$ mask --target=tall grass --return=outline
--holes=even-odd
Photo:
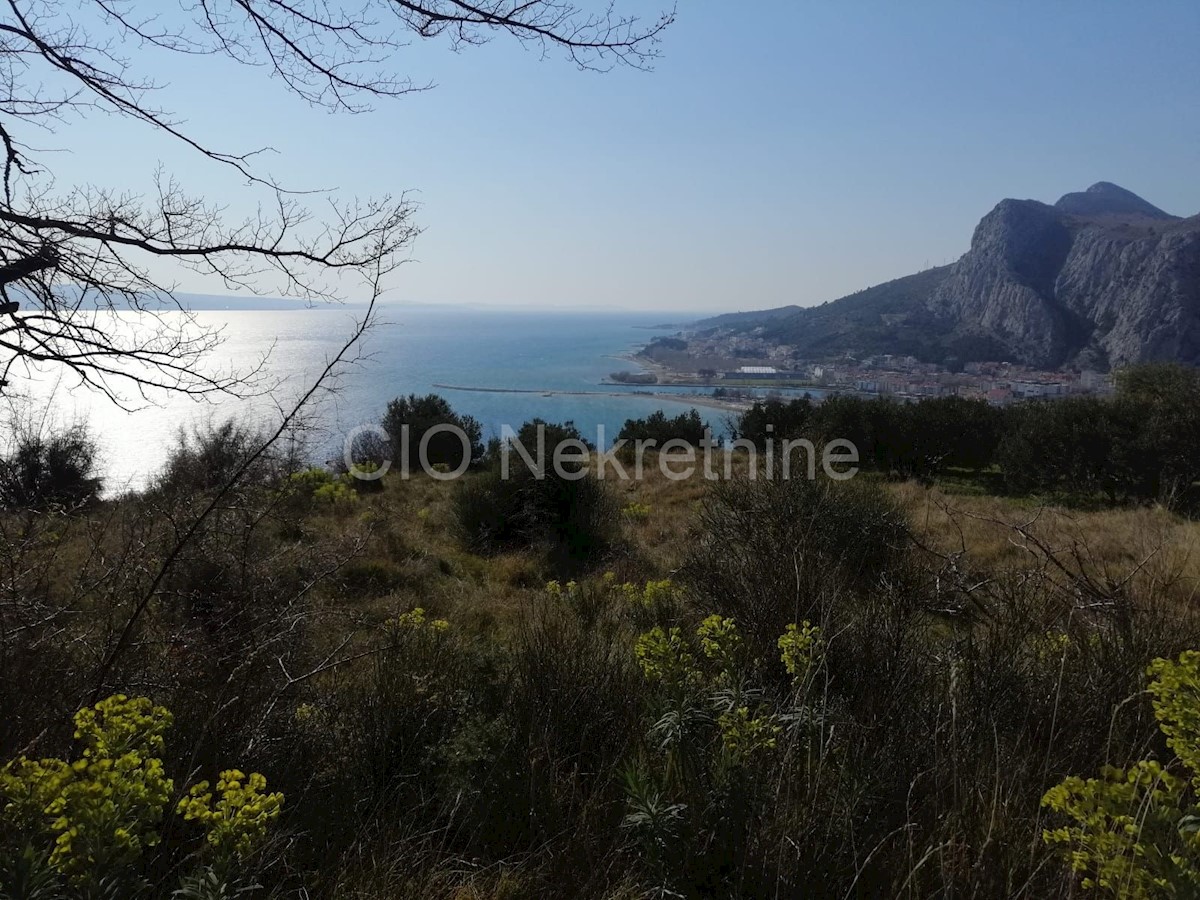
[[[1067,897],[1079,888],[1042,842],[1042,794],[1066,775],[1167,753],[1143,693],[1148,662],[1200,644],[1193,606],[1195,527],[1162,511],[1128,510],[1072,516],[980,497],[954,501],[913,485],[752,480],[743,476],[715,486],[654,480],[616,489],[648,510],[643,517],[601,517],[604,550],[563,577],[551,547],[564,509],[534,493],[501,496],[486,470],[453,487],[427,478],[385,478],[382,490],[343,505],[301,501],[273,482],[247,486],[212,517],[151,602],[105,688],[149,695],[177,713],[166,762],[176,771],[204,771],[231,757],[261,772],[286,796],[281,851],[261,877],[265,892],[316,897],[972,896]],[[189,496],[157,493],[103,502],[85,515],[0,515],[0,757],[61,754],[71,741],[61,724],[92,690],[98,666],[186,516]],[[821,637],[809,666],[789,672],[777,642],[789,624],[808,622]],[[505,532],[498,508],[537,514],[508,541],[463,544],[470,515]],[[644,665],[654,646],[680,663],[678,680]]]

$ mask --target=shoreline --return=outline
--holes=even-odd
[[[606,357],[642,367],[645,373],[654,374],[658,379],[657,386],[670,387],[692,387],[706,389],[724,388],[733,390],[742,389],[761,389],[797,392],[817,392],[821,395],[839,392],[834,387],[800,380],[782,381],[770,379],[751,379],[728,381],[720,377],[709,380],[698,380],[697,373],[680,371],[660,362],[642,356],[638,349]],[[601,384],[625,384],[624,382],[606,381]],[[652,388],[656,385],[645,385]]]

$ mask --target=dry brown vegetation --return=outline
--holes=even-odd
[[[203,495],[166,491],[104,502],[80,514],[12,513],[0,519],[0,758],[61,751],[69,714],[98,695],[118,691],[149,696],[177,713],[172,763],[199,776],[231,758],[264,772],[287,797],[280,838],[258,862],[261,882],[279,896],[347,897],[740,896],[1067,896],[1073,883],[1041,841],[1040,795],[1064,775],[1163,751],[1140,691],[1149,660],[1196,644],[1200,629],[1194,610],[1200,525],[1156,507],[1080,512],[860,476],[856,495],[766,487],[756,501],[769,539],[743,540],[728,505],[749,494],[745,480],[719,491],[701,478],[670,481],[652,463],[642,481],[612,481],[620,539],[565,583],[552,554],[537,546],[485,556],[468,550],[455,532],[455,483],[388,475],[379,492],[322,499],[269,482],[236,492],[206,524],[139,612],[153,579]],[[735,619],[747,647],[734,680],[672,712],[676,698],[640,673],[633,647],[656,626],[689,634],[711,612]],[[782,730],[750,757],[731,752],[705,709],[732,690],[751,716]],[[782,621],[811,620],[828,637],[813,679],[791,688],[777,658]],[[857,535],[881,533],[873,522],[827,521],[828,504],[853,501],[857,515],[903,511],[913,544],[882,556]],[[687,738],[660,735],[672,714],[699,716]],[[436,634],[404,617],[417,607],[450,625]],[[851,573],[840,568],[852,548],[874,562]],[[820,526],[836,530],[830,542],[808,540]],[[671,585],[652,598],[642,587],[666,579]]]

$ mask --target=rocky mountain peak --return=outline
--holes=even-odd
[[[1067,194],[1053,206],[1033,200],[1004,199],[977,224],[969,251],[954,263],[876,286],[819,307],[743,315],[731,321],[712,320],[713,327],[757,333],[790,346],[805,358],[829,358],[841,353],[892,353],[933,361],[1011,360],[1042,369],[1064,366],[1102,368],[1140,362],[1172,360],[1200,366],[1200,215],[1180,220],[1114,183],[1101,182],[1082,192]]]
[[[1160,220],[1173,220],[1178,218],[1156,207],[1134,193],[1115,184],[1101,181],[1093,185],[1083,192],[1067,193],[1054,205],[1059,211],[1074,215],[1091,217],[1102,216],[1137,216]]]

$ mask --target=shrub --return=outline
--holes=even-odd
[[[659,449],[669,440],[681,440],[693,446],[699,446],[705,438],[707,424],[702,420],[698,411],[693,409],[669,419],[661,409],[642,419],[630,419],[625,422],[618,435],[618,440],[625,440],[632,444],[638,441],[654,441]]]
[[[696,534],[680,575],[709,608],[734,617],[765,637],[780,634],[785,623],[812,616],[813,606],[843,594],[878,590],[882,581],[902,575],[908,558],[907,521],[901,507],[880,485],[861,479],[844,483],[820,478],[740,478],[712,485],[702,503]]]
[[[158,489],[173,494],[202,493],[219,489],[229,482],[263,444],[267,437],[259,430],[232,418],[219,423],[209,422],[179,429],[176,446],[170,450],[164,468],[155,482]],[[241,479],[244,485],[259,485],[271,483],[294,467],[290,454],[278,452],[275,448],[270,448],[252,463]]]
[[[456,414],[446,399],[434,394],[423,396],[411,394],[405,397],[399,397],[389,402],[381,423],[392,441],[392,459],[398,465],[407,460],[410,471],[418,471],[421,465],[419,450],[422,441],[429,432],[440,426],[451,426],[466,435],[470,450],[468,464],[477,462],[483,457],[482,426],[473,417]],[[428,438],[425,459],[431,466],[444,465],[450,470],[457,470],[463,463],[464,448],[458,434],[448,431],[439,431]]]
[[[488,470],[458,485],[452,503],[454,526],[461,540],[471,549],[485,553],[539,546],[548,547],[561,564],[572,566],[592,561],[611,546],[618,534],[619,507],[611,488],[586,470],[586,463],[563,460],[561,465],[553,465],[554,447],[565,441],[578,441],[584,449],[592,448],[571,421],[556,425],[536,418],[523,424],[516,436],[533,465],[525,461],[516,449],[506,450],[498,444],[491,449]],[[544,439],[540,447],[537,435],[540,428]]]
[[[29,429],[18,429],[0,462],[0,508],[9,509],[59,507],[78,507],[93,501],[99,494],[102,480],[95,475],[96,447],[84,426],[77,426],[66,430],[44,435]]]
[[[458,485],[453,500],[454,523],[459,536],[470,549],[486,553],[548,545],[564,563],[580,564],[594,560],[612,545],[618,533],[618,506],[611,489],[589,472],[578,478],[561,476],[551,469],[536,475],[522,465],[514,465],[506,479],[498,470],[489,470]]]

